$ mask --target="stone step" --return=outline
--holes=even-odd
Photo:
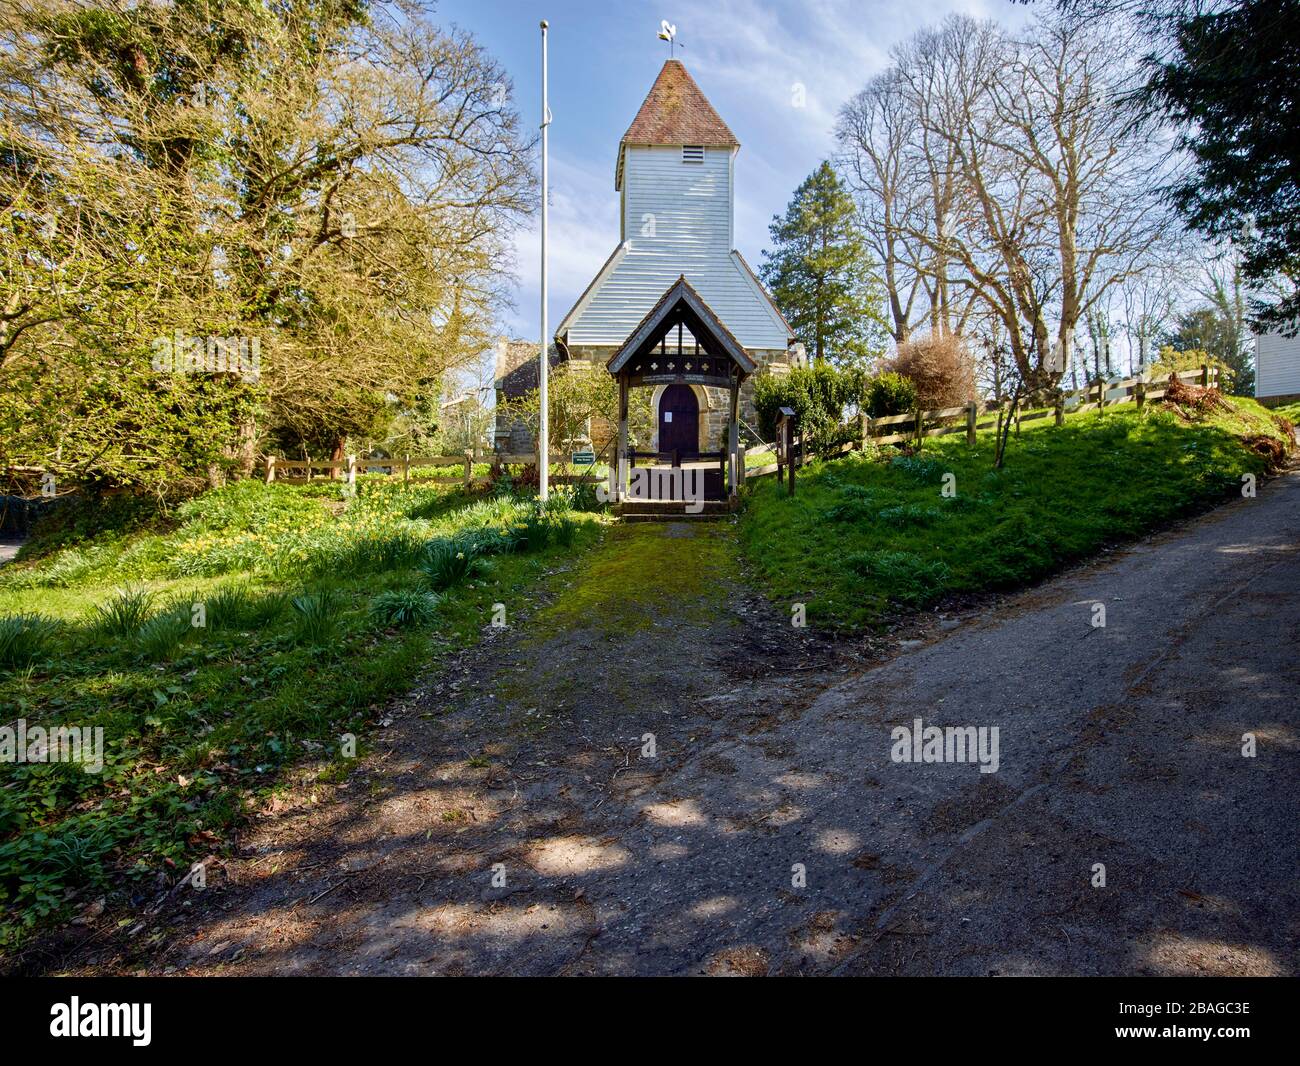
[[[626,521],[670,521],[715,519],[732,513],[738,508],[738,501],[720,500],[706,500],[699,504],[700,510],[693,512],[687,510],[687,505],[684,501],[662,500],[629,500],[615,506],[614,511],[616,516]]]

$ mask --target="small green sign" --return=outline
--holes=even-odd
[[[574,452],[572,456],[572,461],[574,465],[585,465],[590,466],[595,464],[595,456],[594,452],[588,450]]]

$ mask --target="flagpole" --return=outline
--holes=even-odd
[[[539,359],[539,401],[540,409],[538,446],[539,498],[544,502],[548,500],[549,476],[548,339],[548,322],[547,309],[548,295],[547,262],[548,199],[548,128],[551,121],[548,104],[547,38],[548,22],[543,19],[540,24],[542,41],[541,206],[541,252],[540,315],[541,333]]]

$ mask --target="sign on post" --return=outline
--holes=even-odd
[[[782,476],[782,468],[788,475],[788,493],[793,496],[795,487],[794,427],[798,418],[793,408],[781,407],[779,411],[777,432],[778,482]]]

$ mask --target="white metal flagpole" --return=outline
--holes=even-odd
[[[549,346],[547,304],[548,300],[547,269],[548,189],[548,130],[551,119],[548,105],[547,62],[547,39],[548,21],[542,20],[540,24],[542,40],[541,209],[540,344],[539,363],[539,404],[540,410],[538,447],[539,497],[544,502],[548,499],[549,465],[548,351]]]

